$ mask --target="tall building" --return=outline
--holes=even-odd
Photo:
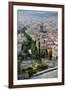
[[[45,33],[47,32],[46,27],[47,26],[42,24],[44,23],[41,23],[40,26],[40,32]]]

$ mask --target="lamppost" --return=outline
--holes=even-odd
[[[38,38],[39,43],[38,41],[39,53],[39,62],[42,63],[41,59],[41,55],[40,46],[41,48],[40,44],[41,46],[40,41],[40,32],[43,33],[43,23],[40,24],[40,28],[39,37],[38,36],[39,40]]]
[[[39,63],[42,63],[41,59],[41,55],[40,46],[40,33],[39,35],[38,42],[38,46],[39,50],[38,48],[39,56]]]

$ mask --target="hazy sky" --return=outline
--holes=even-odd
[[[49,17],[56,16],[57,18],[58,14],[57,12],[49,11],[43,11],[31,10],[18,10],[17,13],[19,16],[25,15],[28,16],[32,16],[45,17]]]

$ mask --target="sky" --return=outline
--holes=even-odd
[[[46,17],[57,16],[59,14],[57,12],[49,11],[43,11],[31,10],[18,10],[17,13],[18,16],[20,13],[20,16],[24,15],[29,16],[33,16],[42,17]]]

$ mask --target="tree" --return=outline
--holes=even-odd
[[[23,42],[21,48],[21,53],[22,51],[20,58],[22,55],[22,59],[24,59],[24,57],[28,58],[26,57],[30,56],[29,50],[30,48],[32,53],[31,56],[32,58],[37,59],[39,58],[39,55],[38,50],[36,45],[36,41],[33,40],[31,36],[26,33],[25,30],[28,28],[24,27],[23,27],[20,32],[21,33],[25,34],[24,35],[25,38],[26,36],[26,41]]]
[[[37,52],[36,41],[32,41],[31,49],[32,53],[32,56],[35,60],[36,58]]]
[[[28,29],[24,26],[23,28],[19,29],[17,33],[19,34],[22,33],[23,33]]]
[[[47,49],[41,49],[41,58],[48,58],[48,53]]]

